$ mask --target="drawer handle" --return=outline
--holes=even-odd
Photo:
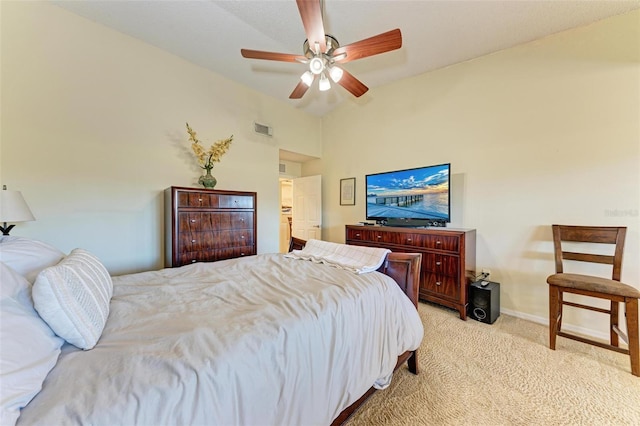
[[[245,239],[245,236],[243,235],[242,234],[241,239]]]
[[[360,237],[360,234],[358,233],[357,232],[356,237]]]
[[[201,198],[199,198],[198,201],[201,202],[204,200]]]
[[[408,237],[407,242],[411,243],[409,242],[412,242],[412,240],[413,239],[409,238]]]
[[[195,263],[198,261],[194,259],[193,260],[192,258],[191,263]]]
[[[377,236],[378,240],[379,239],[383,237],[380,235]]]
[[[436,262],[436,265],[439,266],[441,265],[441,262]]]
[[[441,241],[436,241],[436,244],[439,245],[441,244]]]
[[[243,252],[242,251],[241,256],[245,256],[245,253]]]
[[[197,241],[194,239],[190,241],[193,243],[194,243]]]
[[[197,221],[195,219],[191,219],[191,222],[194,223]]]
[[[244,222],[246,220],[243,218],[241,218],[241,222]]]
[[[442,284],[440,281],[436,281],[436,285],[439,286]]]

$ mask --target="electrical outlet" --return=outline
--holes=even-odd
[[[487,274],[488,277],[491,273],[491,271],[490,270],[486,268],[482,268],[482,271],[480,271],[484,274]]]

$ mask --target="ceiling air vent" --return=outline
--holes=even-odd
[[[280,163],[279,166],[279,172],[282,173],[286,173],[286,165],[282,163]]]
[[[254,122],[254,131],[257,133],[267,136],[273,136],[273,129],[269,126]]]

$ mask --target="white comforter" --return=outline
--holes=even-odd
[[[388,386],[399,353],[419,347],[423,334],[422,324],[413,305],[390,278],[377,272],[359,275],[325,265],[270,254],[116,277],[109,319],[98,345],[90,351],[82,351],[66,344],[56,366],[46,379],[43,389],[22,412],[17,424],[65,425],[326,425],[374,384],[380,388]]]

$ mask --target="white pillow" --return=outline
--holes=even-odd
[[[97,257],[82,249],[74,249],[68,256],[55,266],[49,267],[40,272],[33,286],[33,297],[35,309],[57,335],[74,345],[82,349],[90,349],[94,347],[99,339],[104,328],[109,312],[109,305],[113,291],[113,286],[111,278],[108,272]]]
[[[61,251],[41,241],[21,237],[7,236],[0,237],[0,260],[24,277],[32,284],[40,271],[49,266],[55,265],[64,258],[65,254]]]
[[[4,263],[0,262],[0,340],[1,344],[0,355],[0,425],[14,425],[20,414],[20,409],[28,404],[35,395],[41,390],[43,382],[49,372],[56,364],[64,340],[55,335],[49,327],[38,315],[33,307],[30,294],[31,286],[26,279]]]

